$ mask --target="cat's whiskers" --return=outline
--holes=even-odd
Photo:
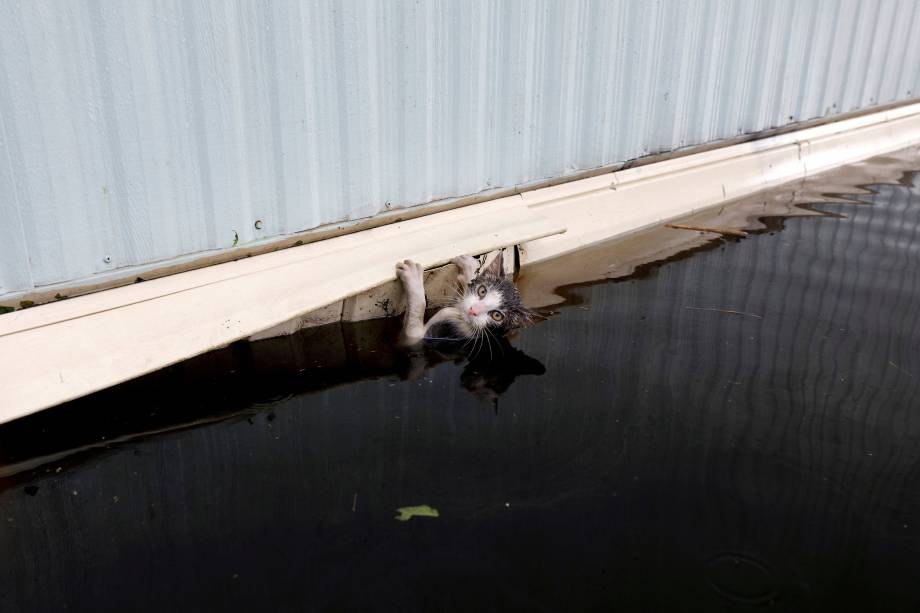
[[[495,340],[496,344],[500,350],[504,353],[504,350],[501,345],[497,336],[491,331],[487,328],[486,327],[486,332],[491,338]],[[491,342],[490,345],[490,359],[492,359],[491,346]]]
[[[475,354],[471,359],[475,359],[479,354],[484,345],[488,343],[487,332],[487,328],[477,328],[477,344],[478,348]],[[491,347],[489,347],[490,353],[491,355]]]
[[[472,344],[469,350],[468,356],[471,356],[476,349],[478,342],[479,334],[478,336],[478,331],[474,329],[470,335],[469,340],[465,343],[463,348],[466,349],[467,345]]]
[[[475,341],[475,336],[468,336],[460,349],[462,351],[466,350],[466,349],[470,344],[471,343]]]
[[[492,361],[494,358],[491,347],[492,344],[490,338],[492,335],[488,328],[483,328],[485,333],[484,338],[489,350],[490,361]]]
[[[476,350],[478,343],[479,337],[478,330],[474,329],[472,333],[468,342],[472,342],[472,346],[470,349],[470,355]]]
[[[476,351],[476,357],[478,358],[480,353],[482,353],[482,349],[485,345],[486,341],[486,337],[485,328],[479,328],[479,335],[478,333],[479,339],[478,348]]]

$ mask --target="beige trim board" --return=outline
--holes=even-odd
[[[760,140],[734,145],[660,163],[628,169],[522,194],[522,198],[535,213],[565,223],[567,231],[564,235],[549,237],[523,245],[521,249],[521,267],[556,257],[599,242],[626,235],[716,206],[786,182],[920,143],[920,102],[880,112]]]
[[[522,206],[519,197],[484,203],[285,250],[15,312],[0,317],[0,424],[136,377],[247,337],[348,297],[395,280],[395,262],[409,257],[431,268],[463,253],[481,253],[565,231],[563,226],[547,220]]]
[[[522,267],[605,241],[620,237],[811,174],[920,143],[920,104],[912,104],[821,126],[630,169],[617,171],[249,258],[2,315],[0,323],[0,423],[82,396],[242,339],[280,333],[345,317],[353,319],[380,315],[366,306],[370,294],[393,292],[394,270],[395,261],[409,257],[432,269],[460,254],[484,252],[519,244]]]

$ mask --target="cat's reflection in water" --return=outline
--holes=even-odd
[[[499,341],[501,350],[497,355],[493,354],[487,357],[480,352],[478,356],[467,363],[461,375],[461,385],[479,398],[491,402],[497,411],[498,405],[498,397],[506,391],[518,376],[525,375],[541,375],[545,373],[545,368],[540,361],[527,355],[522,351],[514,347],[505,338]]]
[[[405,349],[397,368],[399,376],[404,379],[413,380],[423,378],[425,370],[445,362],[466,363],[460,375],[460,384],[474,396],[497,409],[499,396],[508,390],[517,377],[525,375],[541,375],[546,372],[542,362],[515,348],[506,338],[502,337],[474,347],[458,341],[440,341]]]

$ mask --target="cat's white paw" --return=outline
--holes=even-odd
[[[421,265],[409,259],[396,263],[396,275],[407,289],[416,289],[423,287],[423,271]]]
[[[451,262],[459,268],[458,280],[464,285],[468,284],[475,276],[480,264],[477,259],[469,255],[462,255],[452,259]]]
[[[474,270],[479,267],[479,261],[475,258],[469,255],[462,255],[453,258],[451,262],[461,268],[461,270],[470,269],[470,268]]]

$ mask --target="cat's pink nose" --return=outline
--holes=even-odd
[[[478,307],[476,305],[472,306],[468,309],[468,314],[474,316],[478,316],[480,312]]]

